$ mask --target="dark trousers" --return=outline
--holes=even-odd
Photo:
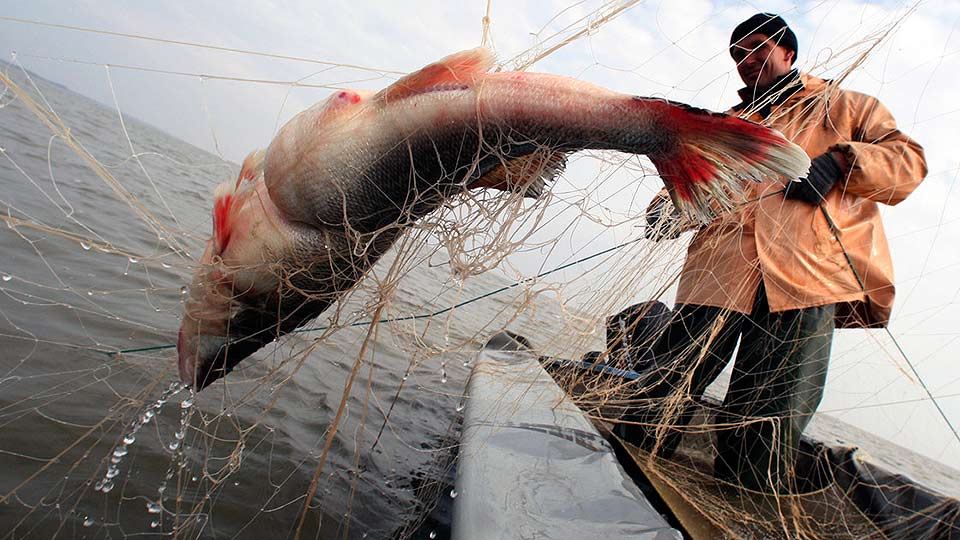
[[[770,313],[764,288],[761,283],[751,315],[745,315],[714,307],[680,305],[665,332],[654,345],[658,366],[640,379],[636,404],[623,419],[633,424],[621,424],[621,435],[645,449],[667,458],[676,450],[683,429],[691,420],[693,404],[728,363],[739,343],[731,381],[722,406],[715,419],[718,442],[715,476],[760,491],[787,491],[802,432],[820,403],[827,372],[834,325],[835,304],[775,313]]]

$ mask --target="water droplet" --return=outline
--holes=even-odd
[[[87,295],[89,296],[93,296],[93,291],[87,291]]]
[[[10,281],[12,278],[12,276],[8,274],[4,273],[0,278],[2,278],[3,281]]]
[[[115,465],[120,463],[122,461],[122,457],[114,456],[113,455],[110,459],[110,463]]]
[[[141,422],[145,424],[150,422],[154,417],[156,413],[153,409],[147,409],[143,414],[141,418]]]
[[[461,403],[455,408],[456,412],[461,412],[463,411],[465,407],[463,403]]]
[[[179,290],[179,291],[181,295],[186,295],[188,292],[188,290],[187,286],[182,286]]]
[[[155,520],[151,522],[150,526],[151,528],[155,528],[159,527],[160,523],[160,521],[159,520]]]
[[[408,378],[408,374],[405,373],[402,378],[403,381],[406,381]]]
[[[118,467],[114,466],[110,466],[112,467],[109,467],[105,475],[106,479],[112,479],[119,475],[120,472]]]
[[[152,501],[147,503],[146,508],[148,513],[153,514],[157,514],[162,511],[161,504]]]
[[[192,396],[182,401],[180,404],[181,409],[186,409],[190,408],[193,404],[194,403],[194,399]]]
[[[123,443],[126,445],[129,445],[136,441],[136,436],[134,432],[131,432],[126,435],[125,435],[123,439]]]
[[[128,454],[128,450],[126,446],[120,446],[115,449],[113,453],[114,457],[122,457]]]
[[[85,242],[81,242],[80,244],[83,250],[88,250],[91,248],[90,244],[89,244]]]
[[[171,267],[171,265],[165,262],[161,262],[161,266],[166,269],[172,268]]]
[[[101,491],[105,483],[105,480],[101,479],[95,485],[95,491]]]
[[[435,539],[437,536],[437,535],[436,531],[431,531],[429,534],[429,538],[431,539]]]
[[[176,439],[178,440],[182,440],[185,436],[185,431],[180,430],[182,431],[178,431],[174,434]]]
[[[95,522],[95,520],[91,517],[86,517],[82,523],[83,527],[88,527],[92,526]]]
[[[237,481],[236,481],[232,484],[236,487],[239,486],[239,482]]]
[[[129,263],[134,264],[138,263],[138,259],[132,256],[131,255],[128,259]]]
[[[172,451],[173,451],[177,450],[180,446],[181,442],[180,440],[174,440],[168,444],[168,449]]]
[[[447,375],[445,370],[442,370],[441,375],[441,383],[446,383],[447,381]]]
[[[197,476],[192,476],[191,480],[195,482],[199,479],[198,478]]]
[[[449,494],[451,498],[455,498],[458,496],[458,492],[454,489],[451,489],[450,493]]]
[[[107,493],[111,491],[114,487],[114,482],[111,480],[104,483],[101,489],[102,493]]]

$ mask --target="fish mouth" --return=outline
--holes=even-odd
[[[182,329],[178,341],[178,368],[180,381],[198,392],[206,388],[214,382],[230,373],[240,363],[265,345],[261,340],[247,338],[234,341],[230,341],[224,337],[205,335],[198,336],[193,339],[185,339]]]
[[[216,366],[225,366],[227,358],[223,351],[226,347],[226,339],[208,335],[188,335],[181,327],[178,337],[178,372],[180,381],[198,392],[225,374],[222,367],[218,370]],[[217,375],[218,371],[222,373]]]

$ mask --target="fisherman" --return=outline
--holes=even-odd
[[[618,428],[622,436],[661,456],[671,456],[691,415],[691,407],[737,352],[727,394],[716,418],[717,438],[716,477],[754,490],[788,493],[801,434],[821,401],[834,328],[881,328],[887,325],[894,297],[892,262],[879,211],[879,204],[895,205],[908,197],[928,172],[922,147],[898,129],[892,114],[876,99],[796,70],[798,39],[781,16],[760,12],[734,28],[728,48],[745,87],[738,92],[742,100],[731,112],[775,128],[804,149],[813,161],[805,178],[785,186],[774,179],[754,186],[739,210],[722,214],[695,233],[679,280],[676,315],[654,347],[660,365],[641,384],[636,407]],[[670,211],[665,190],[648,206],[648,236],[656,240],[679,236],[675,212]]]

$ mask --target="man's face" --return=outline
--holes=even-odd
[[[731,54],[737,65],[737,71],[746,86],[752,88],[758,87],[763,88],[772,84],[776,79],[790,71],[794,52],[776,44],[774,40],[763,34],[753,34],[743,39],[733,46]]]

